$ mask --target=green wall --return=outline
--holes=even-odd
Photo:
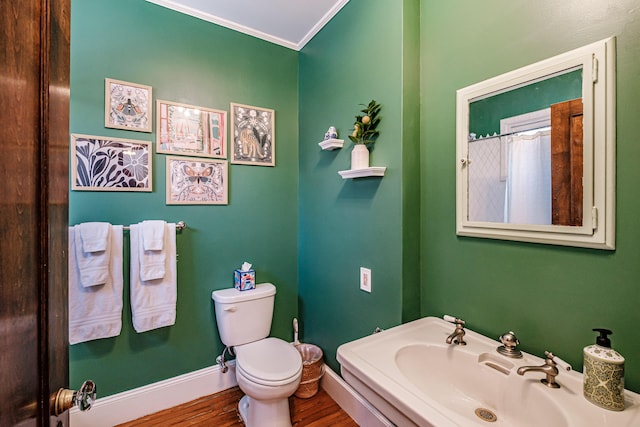
[[[177,236],[178,261],[178,291],[177,320],[174,326],[139,334],[132,329],[128,293],[128,280],[125,280],[125,304],[121,336],[70,346],[70,375],[72,388],[77,388],[84,379],[91,378],[98,383],[101,397],[213,365],[223,348],[216,329],[211,290],[233,286],[233,270],[246,260],[254,264],[258,282],[272,281],[278,288],[272,335],[291,339],[291,320],[298,313],[297,282],[298,73],[298,53],[143,1],[109,0],[80,0],[72,3],[71,78],[71,132],[142,140],[155,141],[155,134],[104,128],[104,78],[108,77],[152,86],[154,98],[229,111],[229,102],[235,102],[269,108],[276,110],[276,167],[229,165],[229,206],[165,206],[165,155],[153,155],[153,193],[70,192],[70,225],[88,221],[104,221],[126,225],[147,219],[184,220],[189,227]],[[125,234],[125,279],[128,274],[128,233]]]
[[[419,146],[418,107],[418,1],[405,1],[400,7],[385,0],[352,0],[300,52],[300,106],[299,281],[300,315],[304,322],[304,341],[316,343],[323,348],[326,360],[334,370],[340,371],[334,356],[340,344],[371,333],[377,327],[387,328],[419,315],[418,299],[419,285],[417,216],[419,188],[418,152]],[[346,136],[353,130],[354,117],[372,98],[382,105],[380,135],[370,155],[371,166],[387,166],[385,177],[344,180],[337,173],[350,167],[350,155],[353,145]],[[322,152],[318,145],[330,125],[335,126],[345,143],[343,149]],[[361,266],[372,269],[372,293],[359,290],[359,270]],[[404,302],[406,293],[411,295],[413,304]],[[412,258],[416,261],[406,270],[402,270]],[[411,179],[413,185],[403,185],[404,179]]]
[[[496,133],[500,134],[500,123],[501,119],[507,118],[548,108],[553,104],[579,98],[582,98],[582,70],[581,69],[553,77],[475,101],[469,103],[469,133],[475,133],[479,136],[492,135]]]
[[[626,387],[640,392],[640,341],[638,336],[640,289],[640,229],[637,218],[640,207],[637,186],[640,176],[636,161],[640,154],[636,126],[640,103],[640,11],[635,0],[597,1],[584,2],[580,0],[521,2],[503,0],[443,2],[439,0],[421,0],[421,89],[422,229],[421,248],[422,282],[422,316],[452,314],[465,319],[469,328],[494,338],[511,329],[516,332],[525,351],[540,355],[547,349],[571,363],[576,370],[582,370],[582,348],[595,340],[594,326],[613,329],[612,345],[626,357]],[[455,236],[455,90],[610,36],[617,36],[617,247],[615,252]]]

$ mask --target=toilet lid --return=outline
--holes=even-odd
[[[248,379],[260,384],[271,385],[276,385],[288,382],[300,374],[302,369],[302,361],[301,356],[297,349],[292,345],[280,339],[271,337],[243,345],[234,347],[236,354],[236,368],[242,371]]]

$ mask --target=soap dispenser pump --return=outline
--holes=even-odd
[[[600,334],[596,339],[596,343],[584,348],[583,392],[586,399],[598,406],[609,410],[620,411],[624,410],[624,357],[611,348],[611,343],[608,337],[613,332],[607,329],[595,328],[594,331]]]

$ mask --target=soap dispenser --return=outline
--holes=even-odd
[[[611,348],[611,343],[608,337],[613,332],[607,329],[595,328],[594,331],[600,334],[596,339],[596,344],[584,348],[583,392],[586,399],[596,405],[608,410],[619,411],[624,410],[624,358],[617,352]]]

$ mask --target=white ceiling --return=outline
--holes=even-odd
[[[241,32],[299,51],[349,0],[146,0],[153,3],[183,13]]]

